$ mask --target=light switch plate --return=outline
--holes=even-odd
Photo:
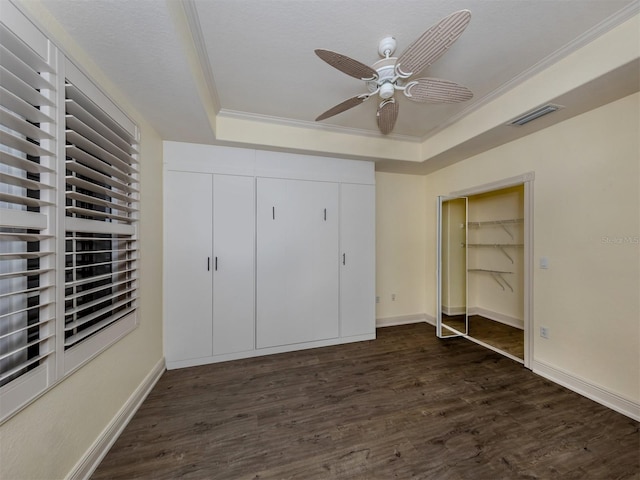
[[[543,269],[548,269],[549,267],[549,261],[547,257],[540,257],[539,264],[540,268]]]

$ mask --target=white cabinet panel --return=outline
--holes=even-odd
[[[339,254],[338,231],[338,184],[306,181],[259,178],[257,182],[257,344],[259,348],[333,338],[339,336],[338,291],[338,258]]]
[[[374,180],[373,163],[168,142],[165,146],[164,236],[165,262],[165,353],[168,369],[367,339],[375,338],[375,281]]]
[[[254,291],[255,199],[254,178],[228,175],[213,175],[213,246],[214,250],[213,313],[213,355],[250,350],[254,348]]]
[[[171,171],[166,171],[165,176],[164,208],[165,212],[165,327],[164,331],[165,355],[167,361],[190,359],[211,356],[212,352],[212,272],[207,262],[212,256],[212,179],[211,175]]]
[[[340,259],[340,333],[342,337],[375,333],[375,190],[372,185],[342,184],[340,191],[340,244],[342,255]]]

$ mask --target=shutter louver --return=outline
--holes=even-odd
[[[136,307],[137,273],[137,243],[135,234],[138,206],[138,182],[136,137],[122,127],[67,79],[65,108],[66,131],[66,257],[65,280],[65,348],[70,348],[103,329],[134,312]]]
[[[11,2],[3,2],[0,17],[0,424],[137,327],[138,251],[137,230],[139,193],[138,130],[134,122],[27,17]]]
[[[54,214],[53,203],[54,173],[54,109],[55,87],[47,76],[53,71],[43,58],[19,39],[9,28],[0,23],[0,290],[0,386],[5,385],[37,367],[54,352],[55,329],[54,286],[54,238],[49,229],[50,219]]]

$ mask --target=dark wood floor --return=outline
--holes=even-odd
[[[498,322],[488,319],[479,315],[469,315],[469,336],[510,354],[524,361],[524,331],[520,329]],[[464,332],[464,316],[448,316],[443,314],[442,322],[457,330]]]
[[[377,340],[171,371],[165,373],[91,478],[98,479],[420,479],[640,479],[640,424],[530,372],[513,360],[461,338],[440,340],[434,337],[434,328],[424,323],[379,329]]]

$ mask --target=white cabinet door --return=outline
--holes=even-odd
[[[339,336],[338,289],[338,258],[339,254],[338,219],[338,184],[332,183],[264,178],[258,178],[257,183],[257,315],[256,323],[257,345],[260,348],[333,338]]]
[[[341,250],[340,267],[340,336],[345,337],[375,333],[375,189],[373,185],[342,184],[340,192],[340,246]]]
[[[254,346],[254,301],[255,199],[254,178],[229,175],[214,175],[213,184],[213,242],[214,256],[213,265],[214,271],[213,294],[213,355],[252,350]]]
[[[167,171],[165,175],[164,207],[165,213],[165,293],[165,327],[164,332],[165,354],[167,361],[184,360],[212,356],[212,270],[210,262],[212,255],[212,176],[207,174]]]

